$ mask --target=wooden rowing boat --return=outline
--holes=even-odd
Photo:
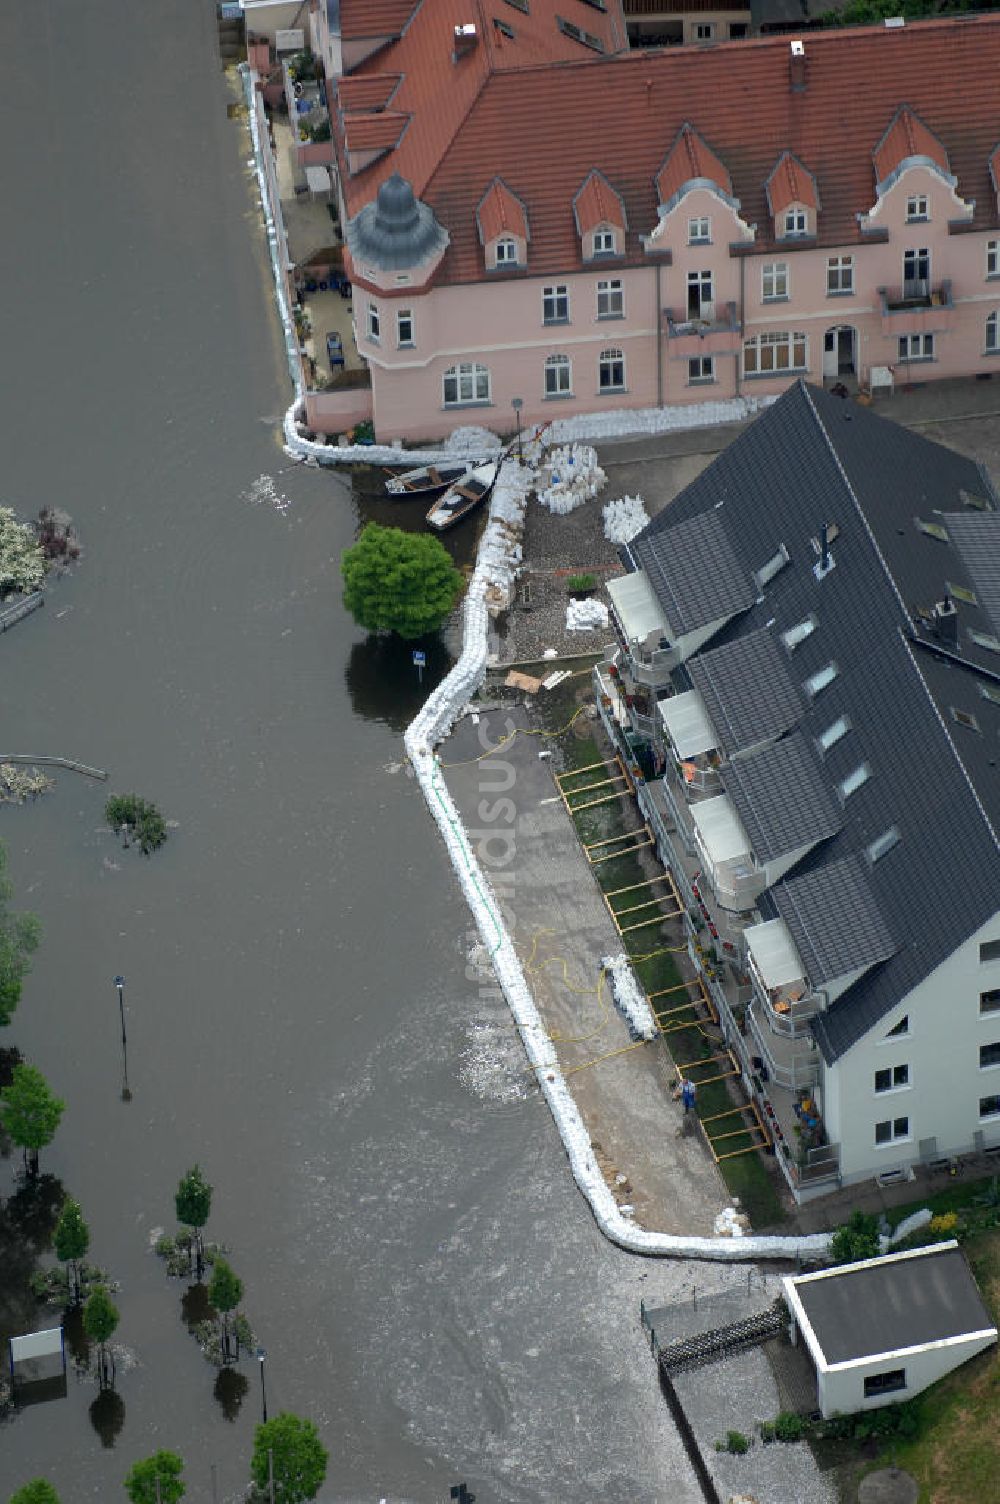
[[[452,486],[436,501],[427,514],[427,522],[433,528],[439,531],[452,527],[488,499],[495,483],[501,462],[498,460],[475,468]]]

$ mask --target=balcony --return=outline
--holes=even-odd
[[[934,287],[928,279],[905,280],[900,288],[878,288],[881,306],[881,328],[884,335],[894,337],[927,332],[950,332],[955,326],[955,312],[950,281],[944,281]]]
[[[817,1048],[810,1035],[794,1039],[773,1033],[758,1015],[759,1000],[755,998],[748,1005],[746,1011],[746,1023],[759,1057],[763,1060],[768,1078],[776,1084],[791,1092],[810,1091],[819,1082],[819,1057]]]
[[[720,305],[702,304],[701,315],[689,316],[670,309],[663,309],[669,343],[669,359],[690,359],[695,357],[738,352],[741,345],[742,332],[734,301]]]
[[[283,63],[284,88],[299,166],[329,164],[335,160],[323,69],[318,59],[308,52],[294,54]]]

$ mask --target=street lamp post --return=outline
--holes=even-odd
[[[265,1383],[265,1372],[264,1367],[267,1354],[266,1349],[259,1345],[256,1350],[256,1356],[259,1362],[260,1370],[262,1405],[262,1415],[263,1423],[266,1424],[268,1419]]]
[[[127,1043],[123,996],[124,992],[125,980],[123,976],[119,975],[114,978],[114,984],[117,990],[120,1014],[122,1051],[122,1067],[123,1071],[121,1096],[123,1101],[130,1101],[132,1095],[128,1084],[127,1067]]]
[[[517,451],[519,464],[523,459],[523,454],[521,436],[521,428],[520,413],[523,406],[523,400],[519,397],[514,397],[511,404],[514,412],[517,429]]]

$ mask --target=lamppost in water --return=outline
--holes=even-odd
[[[519,397],[514,397],[511,404],[515,415],[515,419],[517,427],[517,451],[519,464],[523,459],[523,455],[521,437],[521,428],[520,413],[523,406],[523,400]]]
[[[256,1356],[259,1362],[260,1370],[262,1405],[262,1415],[263,1423],[267,1424],[267,1408],[265,1382],[265,1373],[264,1366],[267,1355],[266,1349],[259,1345],[256,1350]]]
[[[121,1096],[123,1101],[130,1101],[132,1095],[128,1084],[127,1069],[127,1044],[123,997],[125,983],[125,979],[121,974],[114,978],[114,984],[117,990],[120,1014],[122,1051],[122,1065],[123,1071]]]

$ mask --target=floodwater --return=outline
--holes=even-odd
[[[365,643],[341,607],[337,559],[359,527],[360,509],[337,476],[287,465],[275,433],[288,394],[243,126],[229,119],[210,0],[139,6],[132,0],[39,0],[5,8],[0,23],[5,202],[0,268],[5,447],[1,499],[27,517],[54,503],[73,514],[84,561],[49,591],[47,606],[0,639],[0,752],[64,756],[111,771],[108,786],[60,771],[55,791],[32,806],[0,811],[18,902],[39,914],[45,935],[8,1038],[44,1071],[68,1106],[41,1168],[82,1201],[95,1257],[121,1285],[117,1396],[97,1405],[94,1379],[71,1372],[66,1398],[22,1409],[0,1427],[0,1495],[43,1473],[65,1501],[119,1498],[126,1468],[161,1445],[183,1453],[192,1501],[239,1496],[261,1406],[258,1364],[246,1361],[220,1385],[184,1325],[192,1300],[149,1250],[157,1228],[172,1226],[176,1180],[198,1160],[216,1189],[208,1234],[223,1240],[245,1285],[244,1307],[264,1347],[268,1407],[311,1415],[331,1453],[325,1500],[439,1500],[465,1478],[481,1504],[589,1500],[641,1504],[697,1498],[638,1331],[638,1298],[659,1277],[601,1240],[573,1184],[546,1108],[529,1089],[504,1005],[467,965],[468,917],[416,785],[404,772],[399,731],[421,699],[407,652]],[[0,1166],[3,1335],[39,1322],[24,1287],[61,1192],[55,1180],[18,1193],[15,1156]],[[175,827],[152,860],[118,846],[101,820],[108,788],[152,797]],[[131,1102],[122,1101],[116,974],[125,975]]]

